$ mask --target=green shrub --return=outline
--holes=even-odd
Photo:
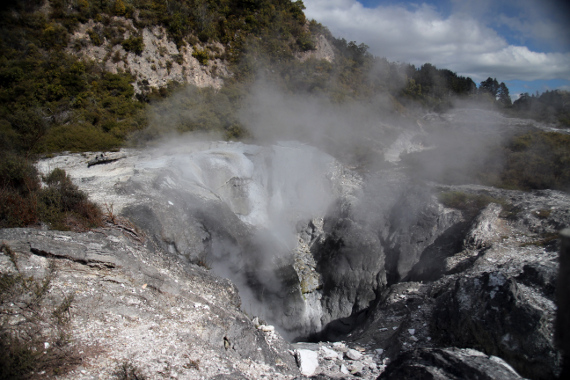
[[[16,155],[5,153],[0,161],[0,228],[23,227],[43,222],[54,229],[82,231],[102,225],[102,213],[98,206],[88,200],[87,195],[78,189],[62,169],[55,169],[44,178],[46,186],[41,188],[37,172],[34,166],[28,161]]]
[[[570,136],[566,134],[540,131],[515,136],[505,148],[505,167],[501,174],[501,187],[527,190],[534,189],[556,189],[566,191],[570,191],[570,148]]]
[[[134,54],[140,55],[144,50],[144,45],[143,38],[141,37],[136,37],[132,36],[122,42],[121,44],[126,51],[136,53]]]
[[[33,373],[43,372],[50,377],[56,374],[61,374],[71,367],[80,363],[79,357],[69,344],[69,336],[70,308],[73,301],[73,295],[67,295],[58,301],[50,294],[51,284],[56,275],[56,268],[52,260],[45,278],[38,279],[25,275],[20,272],[17,255],[7,244],[0,244],[0,255],[5,255],[12,263],[13,270],[0,273],[0,379],[20,379],[29,378]]]
[[[101,37],[98,32],[95,31],[91,29],[87,31],[87,32],[93,45],[97,46],[101,46],[103,43],[103,41]]]
[[[193,51],[192,56],[198,60],[200,64],[205,66],[208,65],[209,59],[209,55],[206,49],[201,50],[196,48],[194,48],[194,53]]]
[[[510,209],[506,201],[502,199],[495,198],[485,194],[472,194],[459,191],[450,191],[448,192],[443,192],[438,194],[439,201],[446,207],[457,209],[463,211],[469,217],[473,217],[479,213],[484,208],[491,203],[496,203],[502,206]]]
[[[0,228],[15,227],[22,227],[37,223],[38,219],[37,210],[37,193],[40,187],[37,172],[34,166],[28,161],[20,157],[13,154],[4,154],[0,159]]]
[[[53,152],[70,151],[74,152],[89,151],[102,151],[115,149],[121,145],[122,141],[109,133],[105,133],[102,129],[89,125],[83,125],[71,124],[58,126],[51,129],[44,139],[41,147],[41,151],[46,152]]]
[[[102,225],[102,211],[94,204],[88,200],[87,194],[78,189],[73,183],[70,177],[61,169],[57,168],[43,178],[46,185],[38,194],[39,204],[39,213],[40,219],[55,229],[62,230],[70,230],[81,231]]]
[[[113,7],[113,13],[118,16],[121,16],[125,15],[126,11],[126,7],[122,0],[115,0]]]
[[[306,33],[302,33],[297,39],[297,44],[302,52],[303,51],[315,50],[315,45],[312,39],[310,34]]]

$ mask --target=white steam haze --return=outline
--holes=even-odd
[[[384,179],[401,169],[389,170],[402,152],[437,147],[422,166],[419,178],[429,177],[449,180],[449,168],[458,181],[470,180],[472,172],[486,165],[488,146],[499,142],[496,112],[473,109],[445,116],[430,114],[408,108],[404,117],[395,111],[396,100],[386,95],[357,102],[353,100],[338,104],[325,97],[283,90],[265,80],[260,80],[252,85],[238,113],[241,124],[251,132],[252,139],[249,143],[201,140],[189,134],[184,136],[176,134],[176,125],[198,122],[199,109],[177,108],[182,104],[200,104],[198,92],[184,89],[161,102],[150,116],[154,129],[171,136],[154,148],[153,159],[144,165],[175,172],[190,194],[207,200],[201,213],[206,214],[212,223],[227,228],[228,220],[235,220],[247,237],[241,241],[210,229],[211,247],[206,260],[216,274],[230,279],[239,289],[243,307],[250,315],[257,315],[276,325],[286,338],[295,338],[321,328],[318,298],[312,305],[301,296],[298,275],[293,271],[294,253],[299,246],[300,228],[305,228],[312,219],[321,219],[333,215],[341,197],[350,198],[353,219],[371,226],[381,226],[391,206],[406,189],[391,185]],[[231,219],[225,212],[212,213],[212,202],[231,213]],[[350,172],[348,181],[342,175]],[[199,201],[195,207],[202,207]]]
[[[363,165],[362,160],[374,160],[377,165],[383,161],[383,150],[396,139],[402,128],[406,129],[417,130],[417,124],[409,119],[401,116],[394,111],[395,101],[387,95],[381,95],[361,101],[348,101],[341,103],[336,103],[327,98],[304,93],[294,93],[286,92],[262,79],[254,84],[239,114],[240,121],[244,124],[258,142],[265,143],[287,140],[295,140],[314,145],[350,165]]]
[[[223,214],[218,215],[212,214],[212,202],[228,208],[241,220],[250,233],[238,242],[221,234],[211,233],[211,250],[205,260],[216,274],[230,279],[238,287],[244,310],[278,326],[282,326],[288,305],[280,303],[279,295],[288,293],[292,289],[286,289],[293,259],[292,253],[298,243],[296,226],[299,221],[307,222],[313,218],[324,216],[338,193],[333,178],[337,169],[337,162],[333,157],[311,146],[296,141],[278,142],[263,146],[234,142],[210,141],[188,135],[164,141],[150,150],[152,158],[138,165],[139,169],[162,169],[173,187],[183,186],[186,192],[206,200],[202,213],[209,213],[208,218],[222,222]],[[283,335],[293,340],[298,332],[280,330]],[[282,268],[290,268],[283,278],[279,278]]]
[[[550,0],[497,1],[485,0],[458,0],[426,1],[414,3],[390,1],[322,0],[303,0],[306,7],[305,13],[309,19],[314,19],[329,28],[335,37],[367,44],[372,54],[394,61],[407,62],[420,66],[429,62],[440,68],[446,68],[465,76],[469,76],[477,83],[489,77],[495,77],[502,81],[521,80],[525,81],[562,79],[567,85],[570,77],[570,7],[566,1]],[[361,4],[367,2],[368,8]]]

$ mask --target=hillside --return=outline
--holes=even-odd
[[[193,95],[197,102],[225,104],[225,108],[203,103],[194,120],[175,126],[177,131],[210,130],[225,132],[228,137],[242,137],[247,129],[234,115],[240,107],[252,83],[262,77],[291,92],[302,92],[329,98],[334,102],[369,99],[382,95],[394,98],[389,108],[402,109],[402,104],[418,101],[430,107],[449,104],[449,93],[468,95],[477,88],[470,78],[459,77],[448,70],[439,70],[428,64],[417,70],[411,65],[391,63],[368,53],[365,45],[334,38],[325,27],[304,18],[302,1],[222,1],[186,1],[171,3],[156,1],[36,1],[9,1],[2,6],[0,91],[3,147],[30,154],[64,151],[108,150],[121,146],[132,132],[144,129],[150,124],[145,111],[149,103],[169,96],[181,86],[197,87]]]

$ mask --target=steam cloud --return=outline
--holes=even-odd
[[[384,154],[392,147],[394,157],[416,150],[431,150],[436,153],[419,158],[421,172],[416,175],[429,179],[445,180],[449,173],[461,173],[457,181],[469,181],[472,172],[489,162],[488,148],[505,136],[497,133],[497,115],[477,109],[445,118],[433,114],[402,117],[392,112],[393,106],[389,97],[380,97],[361,102],[335,103],[324,97],[285,93],[267,82],[259,81],[254,85],[239,114],[239,119],[251,132],[257,145],[180,139],[165,140],[158,149],[176,157],[170,161],[170,168],[178,171],[186,182],[198,193],[208,194],[227,206],[251,232],[248,242],[244,245],[221,235],[212,237],[210,257],[212,269],[219,275],[230,278],[239,288],[244,307],[250,314],[264,317],[278,326],[286,325],[285,319],[294,314],[293,307],[283,294],[287,289],[294,250],[298,242],[297,222],[325,216],[340,194],[338,183],[333,180],[341,162],[362,171],[368,184],[360,205],[353,210],[356,219],[371,226],[380,226],[391,204],[395,203],[400,191],[383,185]],[[194,91],[175,94],[171,105],[161,107],[172,111],[160,114],[164,125],[173,127],[184,118],[194,118],[197,112],[176,113],[176,104],[188,96],[196,96]],[[393,144],[401,136],[399,148]],[[281,330],[284,335],[295,332]]]

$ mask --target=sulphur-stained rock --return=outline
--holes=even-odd
[[[489,356],[475,350],[469,349],[447,348],[438,348],[436,349],[419,349],[405,352],[387,366],[386,370],[377,379],[381,380],[422,379],[445,380],[516,380],[523,379],[508,364],[498,357]]]

